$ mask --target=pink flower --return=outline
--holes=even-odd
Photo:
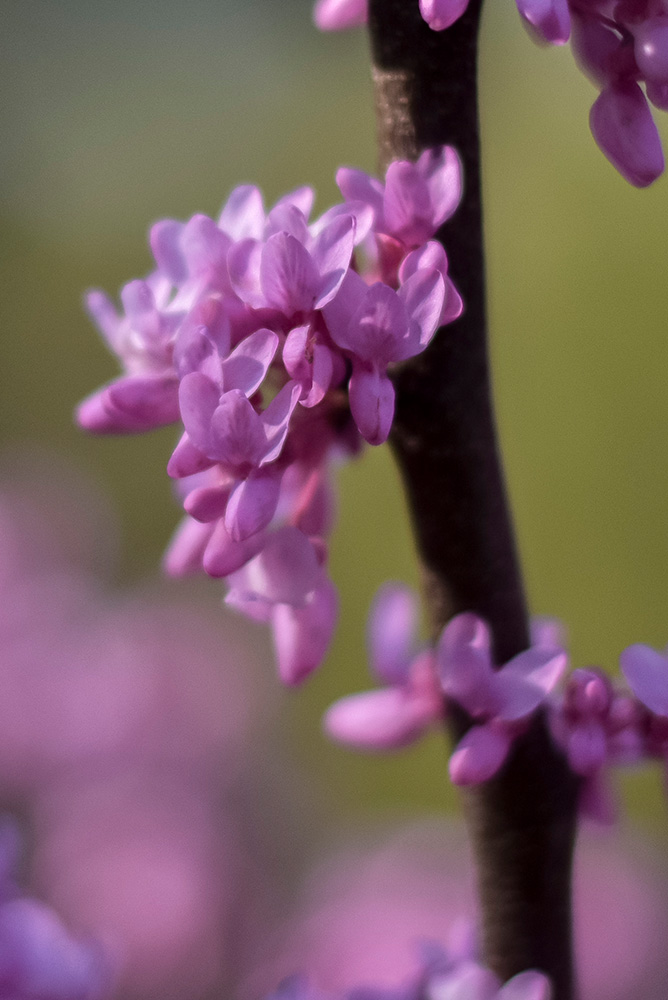
[[[443,701],[434,672],[433,653],[416,646],[417,606],[416,596],[407,588],[397,584],[386,584],[377,594],[370,613],[368,633],[369,651],[372,672],[387,686],[382,689],[346,697],[332,704],[322,721],[327,734],[337,741],[360,749],[384,750],[402,747],[418,739],[443,716]]]
[[[494,669],[491,658],[491,640],[488,628],[481,619],[470,613],[455,616],[443,631],[436,651],[437,665],[445,695],[467,711],[474,723],[455,747],[450,760],[450,776],[455,784],[474,784],[487,780],[497,773],[507,758],[514,738],[525,729],[527,721],[545,702],[566,669],[567,655],[562,649],[541,644],[535,645],[512,659],[500,669]]]
[[[668,17],[662,4],[658,5],[645,1],[612,4],[602,0],[517,0],[518,9],[525,22],[541,41],[561,45],[571,37],[574,54],[582,68],[602,91],[590,111],[590,127],[595,140],[605,155],[621,174],[634,186],[645,187],[663,173],[664,161],[660,138],[647,101],[664,110],[668,107]],[[638,83],[645,83],[645,94]]]

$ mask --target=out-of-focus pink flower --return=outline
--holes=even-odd
[[[417,627],[418,611],[416,594],[399,584],[386,584],[377,594],[369,616],[368,640],[371,669],[378,679],[388,685],[382,689],[345,697],[331,706],[323,720],[325,730],[334,740],[360,749],[385,750],[406,746],[422,736],[432,725],[443,718],[443,700],[435,673],[433,652],[417,646]]]
[[[505,762],[514,738],[525,729],[527,721],[545,702],[566,669],[567,657],[564,650],[540,643],[515,657],[498,670],[492,665],[490,632],[484,622],[474,614],[457,615],[444,629],[437,648],[437,665],[445,695],[466,710],[475,722],[454,749],[450,762],[450,775],[455,784],[471,784],[486,781],[495,774]]]

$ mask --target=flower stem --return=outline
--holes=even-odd
[[[438,335],[424,354],[406,363],[396,375],[397,405],[391,441],[407,492],[423,571],[425,595],[434,636],[455,613],[473,610],[491,624],[497,663],[502,664],[529,645],[527,611],[497,444],[489,381],[477,94],[477,46],[482,0],[471,0],[465,14],[445,32],[432,32],[420,17],[417,0],[369,0],[369,15],[381,166],[396,158],[415,159],[423,149],[447,143],[456,147],[463,161],[465,189],[461,206],[439,235],[448,251],[451,275],[464,299],[465,315]],[[576,822],[577,784],[539,719],[517,747],[501,776],[465,795],[465,808],[477,863],[485,961],[504,980],[527,968],[539,968],[552,977],[556,1000],[574,998],[570,906],[570,873]],[[457,716],[450,725],[457,736],[466,728],[467,719]]]

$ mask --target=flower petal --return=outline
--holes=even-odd
[[[638,84],[632,81],[624,81],[608,87],[602,91],[591,109],[590,125],[595,140],[605,155],[627,181],[638,187],[647,187],[663,173],[664,161],[660,138],[645,97]]]
[[[359,366],[354,368],[349,384],[349,398],[351,413],[362,436],[372,445],[382,444],[387,438],[394,418],[395,398],[394,387],[390,379],[376,368],[368,369]]]
[[[451,780],[458,785],[466,785],[477,784],[486,781],[495,775],[505,761],[510,749],[511,739],[506,730],[490,725],[472,727],[460,740],[450,758],[449,769]]]
[[[325,578],[319,587],[311,594],[303,607],[293,607],[283,604],[276,605],[272,613],[273,638],[277,656],[279,675],[283,682],[290,685],[298,684],[317,668],[325,657],[330,644],[338,612],[338,600],[335,586]]]
[[[380,679],[389,684],[406,683],[415,644],[418,619],[418,607],[416,594],[410,588],[394,583],[387,583],[381,587],[376,595],[370,612],[367,631],[369,652],[372,670]]]
[[[668,717],[668,658],[646,645],[636,644],[625,649],[620,656],[620,667],[634,695],[651,711],[657,715]]]
[[[323,720],[325,730],[329,736],[338,742],[361,749],[380,751],[404,747],[420,738],[433,719],[431,713],[425,712],[425,701],[407,691],[395,687],[366,692],[344,698],[334,703],[327,711]]]

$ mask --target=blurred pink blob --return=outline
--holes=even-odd
[[[183,998],[203,996],[227,982],[244,866],[238,831],[224,812],[217,809],[211,790],[191,785],[187,777],[148,770],[81,787],[57,787],[38,810],[37,845],[34,866],[38,887],[71,925],[101,938],[118,964],[118,993],[125,997]]]
[[[258,884],[271,883],[271,876],[259,878],[244,846],[243,794],[252,729],[267,718],[268,701],[257,684],[258,657],[244,626],[214,604],[209,609],[176,600],[156,585],[121,595],[111,592],[90,568],[99,562],[108,567],[111,550],[97,538],[106,534],[107,513],[83,492],[79,501],[68,474],[46,465],[0,489],[0,804],[18,805],[34,827],[33,873],[39,891],[77,929],[103,940],[118,965],[119,995],[136,1000],[198,998],[226,990],[236,966],[235,943],[247,921],[240,892],[249,872]]]
[[[463,828],[453,823],[434,822],[408,827],[385,836],[384,842],[371,846],[349,846],[312,870],[293,912],[265,951],[267,959],[258,958],[258,972],[250,979],[244,997],[252,998],[294,971],[303,971],[324,990],[344,990],[356,986],[398,987],[416,971],[419,940],[436,941],[455,948],[466,926],[462,918],[474,918],[475,908],[471,869]],[[609,835],[594,837],[583,834],[578,847],[575,880],[575,928],[583,1000],[627,1000],[629,995],[642,995],[643,1000],[664,1000],[668,986],[668,963],[661,957],[668,919],[668,879],[645,843]]]

